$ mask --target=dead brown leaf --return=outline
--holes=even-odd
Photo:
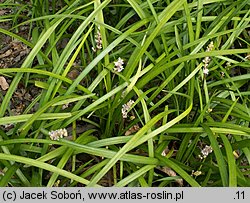
[[[75,80],[80,74],[80,72],[78,70],[74,69],[70,71],[67,75],[71,80]]]
[[[169,176],[173,177],[177,176],[176,172],[171,169],[171,168],[166,167],[162,167],[160,170],[165,173]],[[183,184],[183,179],[176,179],[176,181],[182,188]]]
[[[0,55],[0,58],[2,58],[10,56],[12,54],[12,50],[7,50],[6,52]]]
[[[0,12],[0,16],[2,16],[6,14],[10,13],[10,10],[6,9],[1,9]]]
[[[7,90],[9,87],[9,85],[6,80],[3,76],[0,76],[0,85],[3,90]]]
[[[138,124],[135,125],[130,128],[125,132],[125,136],[127,136],[132,134],[140,130],[140,128]]]

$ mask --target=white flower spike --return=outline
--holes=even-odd
[[[205,69],[204,67],[203,72],[205,75],[208,75],[209,71],[206,67]]]
[[[59,140],[59,138],[67,137],[68,135],[68,133],[66,129],[65,128],[63,129],[59,129],[54,131],[50,131],[49,133],[51,141],[52,140]]]
[[[102,48],[102,39],[100,31],[100,27],[98,27],[98,29],[95,35],[95,39],[96,45],[95,47],[92,47],[92,51],[95,52],[98,50],[101,50]]]
[[[208,75],[209,71],[207,68],[211,60],[211,58],[207,56],[203,59],[204,66],[203,71],[204,75]],[[207,47],[206,52],[209,52],[213,50],[214,49],[214,45],[212,40],[209,45]]]
[[[115,67],[114,70],[114,71],[119,72],[121,72],[124,68],[123,69],[124,60],[123,59],[119,57],[117,61],[114,62]]]
[[[128,112],[132,105],[133,105],[134,101],[133,100],[129,100],[127,103],[122,105],[122,110],[121,110],[122,112],[122,116],[123,118],[127,118],[128,116]]]

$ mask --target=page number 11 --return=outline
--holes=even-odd
[[[237,199],[240,200],[240,199],[244,200],[245,199],[245,195],[244,191],[241,192],[239,191],[236,192],[236,197],[233,199]]]

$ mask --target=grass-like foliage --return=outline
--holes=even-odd
[[[0,171],[0,186],[82,186],[95,187],[101,186],[162,187],[187,186],[200,187],[223,186],[227,187],[250,186],[250,127],[250,98],[250,5],[249,0],[120,0],[21,0],[17,1],[7,0],[0,4],[1,13],[0,18],[0,78]],[[7,38],[16,46],[8,49]],[[21,49],[17,55],[11,56]]]

